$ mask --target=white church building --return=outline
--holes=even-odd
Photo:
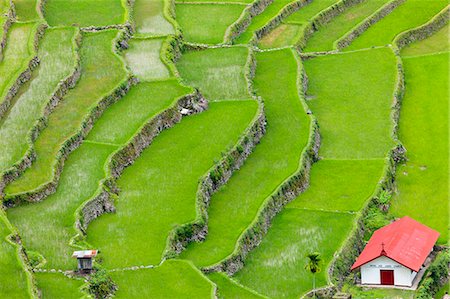
[[[438,232],[406,216],[384,227],[375,231],[364,249],[351,268],[353,270],[360,269],[361,273],[361,284],[372,285],[387,285],[412,287],[414,279],[432,250],[439,236]]]

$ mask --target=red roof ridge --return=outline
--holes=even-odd
[[[381,256],[385,256],[410,269],[417,272],[420,268],[431,251],[439,236],[438,232],[426,226],[407,216],[405,216],[375,231],[364,249],[351,268],[353,270]]]

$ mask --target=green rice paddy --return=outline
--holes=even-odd
[[[348,50],[352,50],[364,48],[368,48],[374,46],[384,46],[392,43],[393,39],[402,32],[416,27],[426,22],[448,5],[448,1],[444,0],[409,0],[399,6],[384,18],[372,26],[368,28],[366,32],[356,39],[345,49]]]
[[[225,33],[227,28],[238,19],[245,7],[244,5],[236,4],[221,5],[212,3],[191,4],[181,3],[176,3],[176,10],[177,20],[183,29],[184,37],[189,42],[207,44],[218,44],[223,43]]]
[[[2,282],[0,285],[0,293],[2,297],[16,299],[25,298],[29,296],[29,287],[27,284],[27,277],[19,258],[17,250],[13,243],[7,240],[7,239],[12,232],[10,228],[7,224],[7,219],[5,219],[3,211],[0,211],[0,275],[2,278]]]
[[[40,18],[37,12],[38,1],[34,0],[16,0],[12,1],[14,4],[16,15],[18,19],[18,21],[24,22],[38,19]]]
[[[81,27],[98,26],[103,26],[121,24],[125,22],[125,1],[121,0],[95,0],[94,2],[89,0],[47,0],[44,7],[45,13],[45,18],[50,26],[71,26],[73,25]]]
[[[111,272],[111,277],[117,282],[119,289],[116,294],[115,298],[200,298],[212,298],[214,291],[215,285],[210,281],[198,270],[190,264],[184,261],[171,260],[164,262],[161,266],[151,269],[140,269],[132,271],[125,271]]]
[[[129,42],[129,47],[124,56],[128,66],[130,67],[132,73],[136,75],[140,79],[146,81],[160,79],[165,79],[170,76],[169,71],[160,58],[160,50],[164,39],[134,39]]]
[[[40,272],[34,274],[37,282],[37,286],[41,292],[43,298],[55,298],[74,299],[82,297],[81,288],[84,283],[82,279],[72,279],[65,276],[61,273],[44,273]]]
[[[69,245],[69,241],[76,233],[73,228],[75,221],[75,212],[81,204],[95,195],[101,180],[106,177],[105,166],[109,156],[130,139],[146,121],[164,109],[168,108],[174,100],[188,91],[172,80],[167,82],[142,83],[134,87],[125,98],[113,105],[99,120],[85,142],[70,156],[66,163],[56,193],[50,196],[44,201],[37,204],[30,204],[8,210],[8,216],[11,220],[20,230],[27,247],[42,254],[47,260],[45,267],[62,269],[73,267],[75,261],[68,259],[72,249]],[[130,115],[134,115],[132,119],[128,119]],[[47,221],[50,217],[53,221]]]
[[[136,265],[157,265],[161,260],[168,235],[175,225],[180,225],[194,220],[196,216],[196,195],[199,179],[213,166],[214,160],[220,158],[220,153],[237,142],[239,136],[255,116],[258,104],[254,101],[210,103],[209,111],[187,118],[174,127],[161,133],[150,146],[133,165],[125,170],[118,182],[121,192],[116,203],[117,213],[103,216],[89,225],[87,241],[102,250],[105,264],[109,268],[115,268]],[[142,238],[142,230],[148,232],[144,240]],[[131,255],[126,253],[131,251],[135,253]]]
[[[300,38],[307,23],[318,13],[337,2],[339,0],[322,0],[320,1],[313,1],[305,5],[285,19],[284,23],[274,29],[261,39],[260,43],[260,47],[265,48],[275,48],[295,45]]]
[[[208,234],[205,241],[201,243],[191,243],[190,247],[180,255],[183,258],[191,260],[198,266],[207,266],[218,262],[233,253],[237,241],[242,233],[251,223],[256,216],[262,204],[283,181],[296,172],[299,166],[301,153],[308,140],[310,124],[299,98],[297,88],[297,66],[295,58],[291,50],[287,49],[279,52],[258,53],[257,58],[258,68],[254,82],[257,94],[264,98],[265,109],[268,125],[266,134],[251,156],[247,160],[245,164],[218,193],[212,197],[209,211]]]
[[[177,63],[177,67],[183,80],[189,85],[200,89],[203,95],[210,101],[248,99],[250,97],[245,76],[245,68],[249,53],[247,47],[233,47],[227,48],[208,49],[200,51],[194,51],[185,53]]]
[[[0,62],[0,104],[3,103],[4,99],[10,88],[14,83],[22,72],[27,68],[29,62],[34,55],[34,48],[33,43],[36,30],[36,23],[28,23],[20,24],[18,23],[11,26],[8,33],[7,40],[7,45],[3,52],[3,58]]]
[[[309,52],[333,50],[335,47],[335,42],[358,24],[384,5],[391,1],[389,0],[366,0],[349,8],[312,35],[307,44],[303,52]]]
[[[76,33],[76,29],[66,28],[60,29],[48,29],[40,44],[38,56],[40,59],[40,64],[30,81],[24,87],[14,101],[14,104],[8,113],[0,124],[0,172],[10,167],[23,156],[29,146],[27,142],[27,135],[34,124],[41,115],[44,108],[56,89],[60,81],[67,77],[74,71],[76,55],[74,52],[74,40]]]
[[[49,117],[48,124],[34,144],[37,157],[31,168],[27,169],[21,177],[8,186],[5,193],[14,194],[32,190],[51,180],[53,175],[53,166],[58,152],[65,141],[80,130],[81,123],[91,109],[102,97],[107,95],[122,82],[126,79],[126,73],[122,60],[112,51],[113,41],[118,33],[116,29],[97,33],[83,33],[83,42],[80,50],[82,74],[75,88],[70,90],[63,100]]]
[[[439,243],[444,244],[448,243],[448,222],[449,216],[448,209],[443,208],[443,204],[448,197],[449,193],[448,187],[449,175],[448,171],[449,163],[448,155],[449,149],[449,115],[448,111],[449,85],[448,67],[449,63],[449,53],[413,58],[404,58],[404,62],[406,81],[406,90],[401,112],[400,133],[400,138],[407,150],[408,161],[399,170],[397,177],[398,192],[394,198],[391,210],[393,214],[399,217],[407,215],[435,229],[440,232]]]
[[[112,93],[132,75],[137,79],[126,93],[99,116],[79,146],[67,157],[55,191],[38,202],[0,208],[0,298],[88,298],[88,276],[77,276],[72,251],[80,249],[100,249],[93,265],[103,268],[116,285],[115,298],[298,298],[312,290],[313,276],[304,269],[308,254],[318,251],[323,261],[315,282],[317,288],[330,285],[328,271],[335,257],[342,265],[342,256],[337,254],[360,221],[361,213],[385,175],[388,153],[398,140],[405,146],[408,160],[398,166],[387,219],[408,215],[440,232],[439,245],[448,244],[449,118],[449,24],[428,37],[405,47],[395,57],[393,42],[401,33],[429,22],[449,4],[447,0],[407,0],[364,31],[343,51],[334,51],[338,41],[389,1],[385,0],[365,0],[345,8],[328,22],[317,27],[299,55],[296,48],[310,22],[340,0],[313,0],[283,19],[259,40],[253,41],[256,32],[276,18],[294,0],[275,0],[253,17],[233,45],[224,45],[225,36],[246,9],[262,4],[248,0],[45,0],[0,0],[0,41],[7,43],[0,56],[0,103],[36,54],[40,61],[27,82],[23,81],[0,122],[0,174],[22,159],[29,147],[28,136],[60,83],[74,71],[76,59],[80,57],[81,77],[50,114],[48,123],[34,143],[36,159],[23,174],[4,189],[6,196],[32,191],[53,180],[58,153],[65,142],[79,131],[83,121],[102,98]],[[109,173],[112,155],[131,142],[147,123],[197,90],[209,101],[207,111],[185,117],[172,127],[163,129],[117,179],[118,193],[112,196],[115,212],[100,215],[88,225],[84,236],[75,226],[80,208],[99,194]],[[242,137],[260,110],[262,103],[267,121],[265,134],[238,170],[211,196],[208,208],[208,229],[203,242],[190,242],[177,257],[166,258],[168,236],[179,226],[190,223],[198,217],[197,196],[200,181]],[[312,117],[318,120],[321,142],[318,161],[311,166],[308,188],[278,212],[260,243],[248,253],[234,274],[220,272],[202,273],[200,269],[221,263],[239,250],[239,239],[251,226],[266,201],[287,179],[300,170],[300,158],[309,141]],[[341,288],[355,298],[414,298],[416,292],[407,290],[360,288],[348,279]],[[401,109],[398,136],[393,134],[392,106],[397,82],[399,60],[403,63],[406,84]],[[35,48],[36,30],[41,21],[48,25]],[[16,18],[7,20],[11,2],[15,8]],[[434,297],[442,296],[446,283]],[[227,272],[237,265],[227,264]]]
[[[282,8],[286,5],[292,2],[292,0],[276,0],[271,3],[262,13],[256,16],[252,19],[250,24],[242,34],[236,39],[235,44],[247,44],[253,38],[253,33],[262,27],[279,13]]]
[[[164,6],[165,1],[161,0],[135,0],[133,14],[138,34],[153,35],[162,35],[171,34],[174,32],[172,24],[164,17]]]

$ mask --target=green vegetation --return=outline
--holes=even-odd
[[[322,140],[320,153],[323,160],[312,166],[311,184],[307,191],[288,204],[282,212],[275,217],[271,228],[259,247],[250,253],[246,261],[246,266],[235,276],[241,283],[265,295],[273,297],[297,298],[311,289],[312,275],[305,271],[306,255],[312,252],[319,252],[324,261],[323,268],[328,268],[334,254],[350,232],[355,218],[352,211],[358,211],[374,190],[381,176],[383,167],[383,159],[392,145],[391,135],[392,125],[389,112],[392,101],[396,77],[395,59],[390,49],[378,49],[369,51],[335,55],[321,56],[305,61],[305,69],[309,78],[308,97],[308,104],[318,118]],[[317,287],[327,285],[327,270],[317,274]],[[284,277],[275,280],[269,277]]]
[[[158,267],[150,269],[142,269],[131,271],[125,271],[111,272],[110,274],[118,286],[118,290],[115,295],[115,298],[187,298],[212,298],[215,286],[199,271],[189,263],[185,261],[173,260],[168,260]]]
[[[249,124],[255,115],[258,106],[255,101],[211,103],[209,110],[201,114],[189,117],[174,127],[161,133],[147,150],[136,160],[134,164],[125,170],[118,182],[121,192],[116,203],[117,213],[104,215],[89,225],[87,241],[102,250],[105,266],[113,268],[137,265],[159,264],[164,250],[168,234],[176,224],[183,224],[193,220],[196,215],[196,194],[198,186],[198,179],[212,167],[214,159],[220,158],[220,152],[237,142],[239,136]],[[145,239],[142,238],[142,231],[146,232]]]
[[[259,246],[253,250],[247,259],[245,267],[234,276],[240,283],[253,289],[260,293],[273,298],[298,298],[304,293],[311,290],[313,276],[303,268],[307,261],[306,254],[316,251],[320,252],[325,264],[329,264],[333,257],[334,253],[339,247],[351,229],[354,216],[347,213],[336,213],[320,211],[311,211],[294,208],[285,208],[274,220],[272,226]],[[319,287],[327,284],[326,276],[327,270],[316,274],[316,285]]]
[[[372,299],[376,298],[383,299],[414,299],[414,291],[395,289],[384,289],[364,288],[353,286],[346,285],[343,287],[343,291],[352,294],[352,298],[359,299]]]
[[[16,14],[18,21],[24,22],[38,19],[40,18],[37,12],[37,6],[38,4],[36,0],[15,0],[13,1],[14,5]]]
[[[259,295],[255,292],[240,285],[225,274],[219,272],[215,272],[208,275],[208,278],[216,284],[218,289],[218,298],[223,299],[239,299],[243,298],[250,299],[259,299],[266,298],[261,295]]]
[[[247,47],[233,47],[227,48],[208,49],[199,51],[193,51],[185,53],[177,63],[177,67],[184,81],[188,85],[199,88],[203,95],[210,101],[225,100],[248,99],[250,96],[247,87],[247,82],[245,76],[245,67],[249,53]]]
[[[133,11],[133,15],[136,26],[137,32],[138,34],[153,35],[161,35],[172,34],[174,31],[173,27],[171,23],[165,19],[164,14],[164,0],[135,0]]]
[[[170,76],[169,72],[167,68],[160,58],[160,50],[164,39],[132,39],[129,43],[129,47],[124,55],[125,59],[133,74],[140,79],[145,81],[159,79],[164,79]]]
[[[146,120],[168,107],[178,98],[183,95],[188,94],[191,90],[179,84],[175,78],[170,80],[150,82],[143,82],[131,88],[128,94],[121,100],[109,108],[96,123],[87,138],[88,141],[103,143],[120,144],[125,144]]]
[[[27,138],[30,129],[41,115],[44,108],[56,89],[59,82],[70,75],[74,70],[76,56],[74,52],[74,41],[76,30],[72,28],[64,29],[48,29],[40,43],[38,55],[40,62],[38,69],[34,71],[31,80],[26,84],[22,88],[15,100],[14,104],[5,118],[0,124],[0,172],[10,167],[23,156],[28,147]]]
[[[103,26],[119,24],[123,24],[125,21],[125,9],[124,5],[125,1],[119,0],[97,0],[93,1],[89,0],[47,0],[44,7],[45,13],[45,17],[50,26],[58,26],[65,25],[69,26],[73,25],[81,27],[96,26]]]
[[[272,2],[262,13],[258,15],[253,18],[250,24],[244,32],[236,39],[235,44],[245,44],[249,43],[253,36],[253,33],[262,27],[279,13],[282,8],[286,5],[294,1],[290,0],[278,0]]]
[[[391,137],[392,125],[390,118],[391,107],[397,71],[395,57],[390,49],[383,48],[347,54],[329,55],[305,61],[305,66],[309,78],[308,95],[310,108],[319,118],[322,139],[321,156],[332,159],[363,159],[384,158],[393,144]]]
[[[407,215],[439,231],[440,233],[439,243],[446,244],[448,240],[448,221],[449,217],[448,208],[443,208],[443,199],[448,198],[448,187],[449,175],[448,171],[449,161],[448,155],[449,149],[449,131],[448,127],[449,119],[448,107],[449,89],[449,77],[448,73],[449,57],[448,52],[443,54],[404,59],[404,64],[406,80],[406,90],[402,105],[399,136],[407,150],[408,161],[399,169],[397,177],[398,192],[395,194],[390,211],[396,216],[402,216]]]
[[[13,194],[32,190],[51,180],[53,175],[53,167],[58,152],[65,141],[80,130],[81,123],[95,104],[104,96],[110,93],[125,79],[127,74],[122,61],[112,50],[112,42],[118,34],[118,30],[108,30],[96,33],[84,33],[82,46],[80,50],[82,75],[75,88],[70,90],[63,100],[49,117],[48,124],[35,143],[37,158],[33,164],[22,176],[7,187],[6,194]]]
[[[12,25],[8,33],[7,45],[3,52],[3,60],[0,60],[0,105],[4,100],[5,96],[18,77],[26,68],[29,62],[32,58],[34,54],[34,47],[33,43],[35,35],[36,27],[36,23],[31,23],[21,24],[17,23]]]
[[[183,29],[185,39],[189,42],[209,44],[219,44],[223,42],[226,29],[234,22],[238,19],[245,7],[244,5],[236,4],[221,5],[212,3],[204,4],[192,4],[176,3],[176,9],[177,21]]]
[[[56,192],[38,204],[29,204],[8,210],[8,216],[21,232],[23,240],[27,247],[42,254],[47,260],[45,267],[52,268],[71,269],[76,262],[69,258],[72,249],[69,245],[69,241],[76,233],[73,228],[76,219],[74,213],[81,204],[93,196],[99,187],[99,183],[105,176],[105,165],[110,155],[118,149],[119,145],[126,143],[147,120],[169,106],[174,100],[188,91],[187,89],[179,86],[175,80],[165,82],[143,83],[133,87],[127,95],[108,109],[98,121],[84,143],[68,157]]]
[[[446,52],[450,51],[450,44],[449,39],[450,29],[450,25],[446,25],[441,29],[437,32],[433,34],[433,35],[422,41],[413,43],[401,50],[401,55],[404,57],[420,55],[435,54],[435,53]]]
[[[355,212],[360,210],[367,199],[372,193],[382,174],[384,166],[384,159],[362,160],[343,160],[323,159],[312,166],[310,187],[298,198],[289,205],[292,207],[319,210],[344,211]]]
[[[84,283],[82,279],[72,279],[65,276],[61,273],[48,273],[38,272],[34,274],[37,282],[37,286],[41,293],[44,299],[49,298],[53,298],[76,299],[82,296],[81,292],[81,288]]]
[[[221,190],[212,196],[209,212],[208,233],[204,242],[200,243],[191,243],[187,250],[182,253],[180,257],[192,260],[198,266],[207,266],[218,262],[232,253],[238,239],[242,233],[251,223],[256,216],[262,204],[284,180],[296,172],[299,166],[301,152],[307,143],[310,127],[309,120],[298,97],[297,82],[297,64],[291,49],[274,52],[258,53],[257,58],[258,67],[254,83],[258,94],[264,99],[265,109],[268,125],[266,134],[254,151],[244,164]]]
[[[377,10],[390,1],[391,0],[366,0],[349,8],[338,16],[330,21],[326,26],[320,28],[319,31],[315,32],[309,40],[303,52],[325,51],[334,49],[334,43],[354,27]]]
[[[378,22],[367,29],[362,35],[352,42],[345,50],[353,50],[363,48],[368,48],[374,46],[384,46],[390,44],[397,35],[402,32],[416,27],[426,22],[439,12],[448,4],[448,0],[408,0],[395,9],[393,12]]]
[[[0,295],[5,298],[20,299],[29,297],[29,294],[27,282],[27,277],[20,260],[19,259],[16,247],[12,242],[7,239],[12,232],[10,228],[7,224],[8,219],[4,216],[4,212],[0,210],[0,275],[1,279],[0,290]]]
[[[260,40],[260,45],[263,48],[274,48],[295,45],[301,36],[306,25],[311,19],[321,11],[339,1],[337,0],[322,0],[318,1],[313,1],[292,14],[284,20],[284,24],[282,24]]]

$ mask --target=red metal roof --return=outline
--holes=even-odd
[[[91,258],[96,256],[98,252],[97,250],[86,250],[82,251],[74,251],[72,257],[73,258]]]
[[[431,251],[439,236],[438,232],[420,223],[409,217],[406,216],[382,228],[375,231],[365,248],[351,268],[353,270],[383,255],[414,271],[418,271]]]

